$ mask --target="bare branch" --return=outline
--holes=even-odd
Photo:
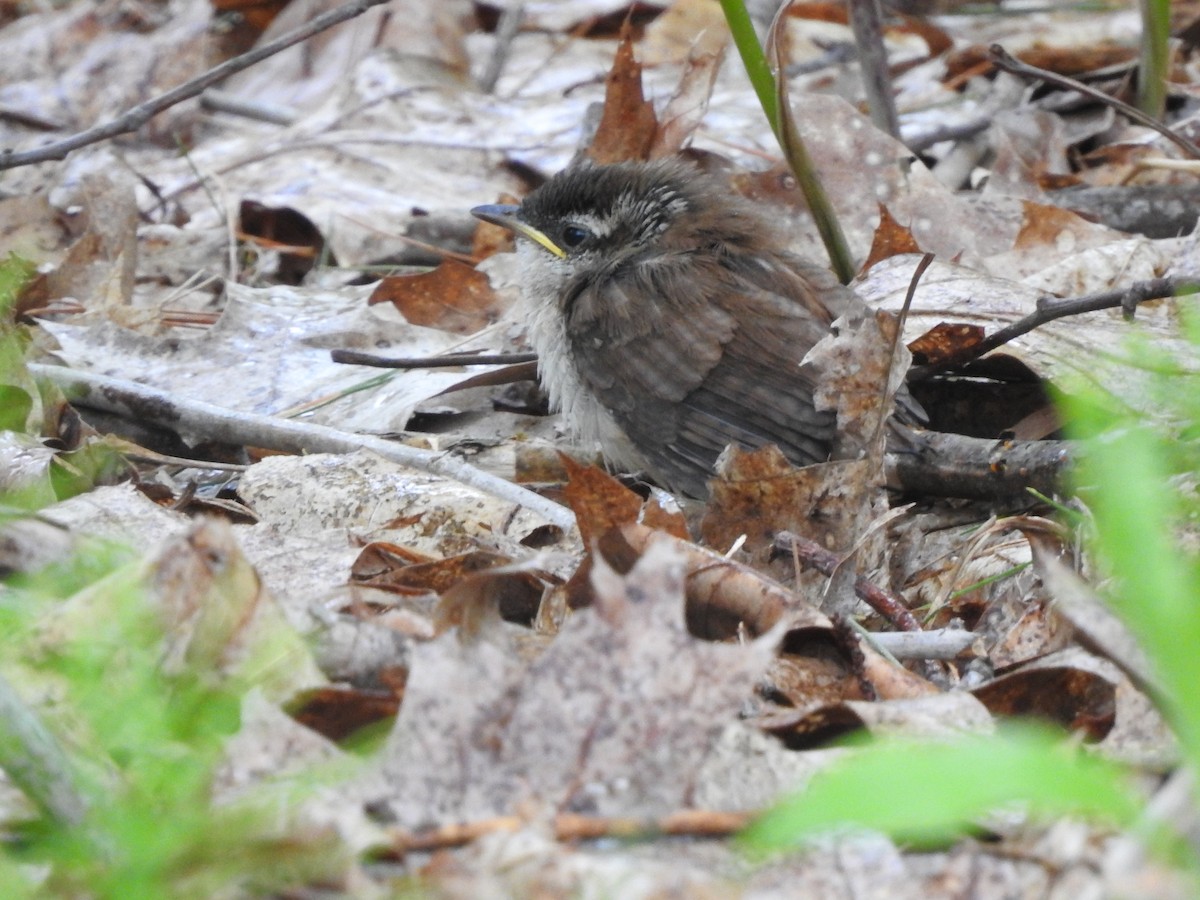
[[[1075,91],[1113,108],[1131,120],[1156,131],[1180,147],[1191,157],[1200,159],[1200,148],[1196,144],[1177,134],[1140,110],[1088,85],[1071,78],[1021,62],[1013,57],[999,44],[992,44],[989,49],[989,60],[999,68],[1024,78],[1039,80],[1067,90]]]
[[[364,448],[397,463],[459,481],[500,498],[527,508],[566,531],[575,526],[572,511],[524,488],[483,471],[447,453],[418,449],[374,436],[345,432],[330,427],[230,410],[207,403],[184,399],[141,384],[54,365],[29,364],[31,374],[57,384],[72,402],[138,418],[170,428],[197,431],[213,441],[235,445],[250,445],[296,453],[349,453]]]
[[[860,575],[854,582],[855,594],[891,623],[895,627],[903,631],[921,631],[920,624],[899,598],[893,596]],[[832,576],[840,563],[837,555],[818,544],[801,536],[788,531],[781,531],[776,535],[774,544],[777,549],[794,554],[803,565],[813,568],[828,577]]]
[[[78,133],[60,141],[30,150],[17,151],[7,148],[0,152],[0,170],[65,158],[68,153],[85,146],[138,130],[152,117],[165,110],[197,95],[225,78],[331,27],[363,13],[372,7],[383,4],[389,0],[353,0],[349,3],[321,15],[276,40],[231,59],[184,83],[127,111],[113,120]]]
[[[938,371],[961,366],[1051,321],[1069,316],[1120,307],[1130,319],[1137,305],[1150,300],[1166,298],[1196,290],[1196,282],[1181,278],[1165,277],[1135,283],[1126,288],[1066,299],[1047,297],[1039,299],[1035,312],[989,335],[978,343],[968,347],[933,366],[917,366],[910,370],[909,381],[920,381]]]

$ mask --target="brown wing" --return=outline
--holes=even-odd
[[[568,307],[573,355],[580,375],[643,455],[654,477],[670,487],[693,496],[705,496],[714,461],[730,442],[753,449],[773,441],[793,462],[804,464],[827,459],[835,428],[834,414],[813,409],[813,375],[798,366],[806,353],[827,331],[839,309],[829,310],[795,268],[804,264],[789,257],[764,262],[750,257],[681,254],[614,268],[608,278],[593,279]],[[822,283],[821,297],[842,305],[859,301],[846,289]]]

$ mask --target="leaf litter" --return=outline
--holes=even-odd
[[[573,465],[567,492],[585,538],[555,532],[521,509],[370,457],[242,458],[251,467],[231,481],[196,466],[172,475],[214,493],[236,491],[260,521],[224,532],[159,507],[129,488],[102,487],[44,512],[73,534],[123,535],[142,547],[174,533],[151,571],[170,581],[200,537],[247,556],[293,629],[308,635],[325,676],[307,664],[295,688],[314,688],[327,675],[393,696],[400,713],[368,769],[326,809],[363,825],[363,808],[401,830],[346,839],[356,847],[384,840],[402,856],[413,834],[455,822],[509,819],[457,853],[458,872],[427,871],[432,884],[480,884],[527,851],[541,870],[508,869],[511,891],[554,884],[562,892],[644,876],[647,894],[679,877],[713,892],[781,892],[770,880],[789,876],[788,888],[845,896],[845,859],[866,861],[861,888],[924,897],[966,867],[988,867],[1000,885],[1062,889],[1094,863],[1094,848],[1064,854],[1057,879],[1040,867],[961,847],[919,858],[864,837],[747,875],[732,858],[667,848],[647,859],[582,847],[575,858],[547,838],[566,813],[651,823],[682,809],[756,810],[837,754],[828,741],[849,731],[935,735],[990,729],[997,719],[1037,708],[1113,756],[1158,769],[1172,760],[1171,741],[1137,679],[1086,642],[1053,606],[1066,576],[1036,582],[1026,565],[1042,556],[1014,520],[979,529],[980,511],[919,509],[894,521],[872,468],[853,458],[798,474],[770,458],[728,458],[707,509],[670,513]],[[64,165],[15,170],[5,186],[26,202],[0,204],[12,245],[35,246],[46,266],[38,300],[44,349],[70,366],[136,381],[233,409],[278,414],[298,410],[348,432],[399,433],[433,402],[441,430],[424,441],[490,460],[472,441],[520,447],[532,437],[554,439],[552,422],[497,413],[476,395],[447,393],[479,371],[422,370],[355,392],[379,372],[331,363],[327,351],[342,347],[406,357],[521,346],[520,314],[505,299],[458,306],[458,281],[435,278],[416,300],[369,306],[378,270],[411,253],[413,235],[440,234],[446,250],[472,252],[468,207],[524,191],[573,157],[608,77],[645,93],[598,127],[615,155],[692,148],[795,232],[797,251],[822,257],[794,179],[772,163],[776,149],[739,66],[691,51],[702,21],[704,50],[719,55],[723,29],[699,3],[676,2],[631,44],[628,64],[614,69],[615,35],[601,23],[625,3],[529,4],[493,94],[469,87],[495,47],[464,4],[419,4],[390,20],[378,9],[319,45],[308,80],[298,78],[302,49],[249,70],[224,86],[234,97],[273,104],[290,114],[281,127],[181,105],[121,149],[83,148]],[[790,21],[796,114],[857,259],[865,259],[887,214],[913,242],[873,256],[855,287],[875,307],[898,310],[920,250],[937,253],[903,328],[906,343],[941,327],[982,325],[988,332],[1026,316],[1043,295],[1074,295],[1195,268],[1195,239],[1133,237],[1060,208],[1055,188],[1072,171],[1091,181],[1149,178],[1120,156],[1076,166],[1080,144],[1099,139],[1161,158],[1175,155],[1170,144],[1101,114],[1028,108],[1028,94],[1004,74],[993,84],[960,51],[1001,39],[1012,52],[1027,48],[1031,15],[1068,46],[1131,32],[1127,12],[1087,19],[1066,12],[936,20],[960,58],[948,61],[940,35],[890,34],[905,133],[989,117],[995,161],[968,165],[966,179],[990,176],[982,193],[942,183],[964,142],[935,141],[924,165],[855,111],[856,75],[846,64],[803,66],[849,39],[843,25]],[[130,23],[83,11],[39,12],[10,27],[6,102],[33,116],[92,124],[152,92],[149,85],[115,79],[116,93],[85,98],[79,73],[137,48],[138,65],[164,87],[200,70],[202,3],[175,0],[176,18]],[[777,530],[805,532],[854,559],[854,569],[929,612],[928,629],[972,629],[982,644],[939,672],[901,667],[821,610],[878,621],[771,546]],[[1084,368],[1124,399],[1139,398],[1139,380],[1110,353],[1126,326],[1114,310],[1045,326],[1004,348],[1041,379]],[[329,251],[295,287],[272,282],[271,247],[240,245],[259,262],[237,258],[237,215],[243,201],[298,214],[316,229]],[[338,752],[259,697],[247,699],[247,722],[297,739],[230,746],[248,768],[231,782],[267,779],[301,759],[334,759]],[[386,541],[408,565],[449,561],[425,590],[390,594],[350,577],[361,547]],[[77,66],[55,67],[53,47],[85,28],[106,35]],[[499,615],[506,576],[531,577],[537,610]],[[1139,324],[1158,341],[1175,341],[1173,302],[1140,307]],[[471,627],[446,617],[445,597],[470,582]],[[217,669],[241,639],[218,629],[206,656]],[[870,446],[869,407],[845,413],[858,447]],[[209,314],[199,330],[171,325],[166,308]],[[191,134],[186,155],[152,141],[183,129]],[[501,286],[511,260],[494,258],[482,267]],[[5,120],[5,145],[27,145],[29,134]],[[228,591],[251,611],[263,608],[256,592]],[[831,348],[848,360],[882,349]],[[531,542],[545,540],[557,555],[534,557]],[[17,38],[42,33],[32,58]],[[536,572],[499,572],[536,558]],[[106,177],[116,166],[137,178]]]

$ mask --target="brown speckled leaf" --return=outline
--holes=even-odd
[[[822,375],[815,395],[818,407],[837,410],[839,446],[835,447],[834,457],[853,459],[865,452],[878,456],[886,432],[879,422],[891,412],[891,397],[902,382],[909,358],[906,347],[898,346],[893,360],[892,345],[897,326],[897,319],[884,311],[872,316],[846,317],[835,323],[835,333],[817,344],[805,359],[805,365],[811,365]]]
[[[511,813],[530,800],[551,810],[611,815],[658,815],[686,805],[693,782],[710,745],[725,725],[732,722],[771,658],[770,641],[738,646],[704,642],[689,636],[683,621],[684,563],[667,537],[653,543],[628,576],[621,576],[600,562],[596,567],[597,606],[571,616],[550,646],[531,666],[521,667],[512,651],[492,639],[465,646],[452,632],[418,649],[401,713],[384,754],[383,774],[393,811],[403,826]]]
[[[955,357],[981,342],[985,334],[984,327],[975,324],[942,322],[907,344],[908,348],[913,357],[914,365],[938,365],[944,360]]]
[[[471,334],[494,322],[503,311],[503,304],[491,287],[487,276],[473,268],[448,258],[432,271],[415,275],[388,276],[378,284],[368,301],[369,305],[391,302],[410,324],[436,328],[461,334]]]
[[[791,465],[773,444],[756,451],[745,451],[735,447],[729,448],[718,463],[718,477],[711,483],[712,493],[701,524],[702,542],[720,552],[726,552],[741,536],[745,536],[744,550],[753,561],[764,562],[776,534],[783,529],[799,533],[828,547],[843,546],[853,539],[853,524],[842,521],[850,496],[866,478],[860,462],[835,462],[799,468]]]
[[[1100,740],[1113,728],[1116,715],[1116,695],[1119,673],[1114,665],[1075,647],[1039,659],[1000,676],[971,692],[994,714],[1004,716],[1030,716],[1048,720],[1075,731],[1092,740]]]

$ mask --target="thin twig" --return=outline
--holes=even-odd
[[[914,615],[899,600],[860,575],[855,581],[854,587],[856,595],[889,621],[895,627],[905,631],[920,631],[921,627]],[[781,550],[789,550],[797,556],[801,562],[829,577],[836,571],[839,563],[837,555],[814,542],[788,531],[780,531],[775,538],[775,547]]]
[[[948,661],[954,660],[969,652],[975,643],[982,640],[979,634],[960,628],[943,628],[920,632],[905,631],[899,632],[869,632],[870,638],[897,660],[923,660],[930,659]]]
[[[880,437],[891,416],[888,408],[895,399],[895,392],[892,388],[892,372],[895,367],[896,354],[900,346],[900,340],[904,330],[920,280],[935,258],[933,253],[925,253],[914,268],[902,307],[897,317],[896,327],[888,352],[888,375],[884,378],[883,391],[884,395],[879,406],[879,415],[871,442],[871,448],[880,447]],[[899,384],[904,385],[904,377]]]
[[[1123,309],[1127,317],[1132,317],[1133,311],[1140,303],[1185,293],[1188,287],[1195,289],[1195,282],[1173,277],[1165,277],[1135,283],[1127,288],[1066,299],[1040,298],[1034,312],[1016,322],[998,330],[974,345],[967,347],[934,366],[913,367],[909,374],[910,381],[922,380],[937,371],[961,366],[1051,321],[1069,316],[1118,307]]]
[[[883,40],[882,15],[879,0],[852,0],[848,4],[850,24],[858,51],[861,77],[871,121],[880,130],[899,140],[900,130],[889,69],[886,49]]]
[[[574,515],[566,508],[524,488],[472,466],[448,453],[427,451],[369,435],[349,433],[329,427],[231,410],[203,402],[189,400],[133,382],[53,365],[29,364],[31,374],[57,384],[72,402],[138,418],[174,430],[197,432],[218,443],[255,446],[295,453],[350,453],[364,448],[396,463],[455,480],[534,511],[548,522],[568,531],[575,525]]]
[[[563,842],[612,838],[627,840],[640,838],[649,839],[663,835],[684,836],[696,838],[725,838],[745,828],[758,813],[753,811],[728,812],[700,809],[684,809],[655,818],[584,816],[579,814],[561,813],[553,818],[554,838]],[[390,848],[380,848],[379,857],[385,859],[403,859],[406,854],[465,846],[491,834],[518,832],[529,823],[516,815],[498,817],[438,826],[415,832],[392,828]]]
[[[496,85],[510,56],[512,45],[524,21],[525,12],[523,3],[503,7],[495,32],[495,43],[485,71],[479,80],[479,90],[485,94],[494,93]]]
[[[984,131],[992,125],[992,117],[985,116],[965,121],[933,126],[930,130],[915,133],[912,138],[903,142],[914,153],[924,152],[935,144],[945,141],[958,140],[971,137]]]
[[[537,360],[537,354],[529,352],[498,354],[450,354],[430,357],[404,358],[387,358],[359,351],[343,349],[331,350],[331,360],[336,363],[402,369],[451,367],[473,365],[508,365],[528,363]]]
[[[1064,89],[1081,93],[1115,109],[1132,120],[1158,132],[1181,148],[1191,157],[1200,159],[1200,148],[1196,144],[1177,134],[1140,110],[1088,85],[1071,78],[1021,62],[1013,57],[999,44],[992,44],[989,49],[989,60],[999,68],[1024,78],[1037,79]]]
[[[31,150],[15,151],[7,148],[0,152],[0,170],[47,161],[64,159],[68,153],[85,146],[138,130],[155,115],[183,101],[198,95],[212,85],[291,46],[384,3],[389,0],[354,0],[323,14],[276,40],[229,60],[182,84],[127,111],[111,121],[76,134],[60,141]]]
[[[202,93],[200,101],[203,107],[215,112],[222,112],[276,125],[286,126],[294,123],[299,117],[299,113],[292,107],[269,103],[258,100],[251,100],[214,88],[209,88]]]

